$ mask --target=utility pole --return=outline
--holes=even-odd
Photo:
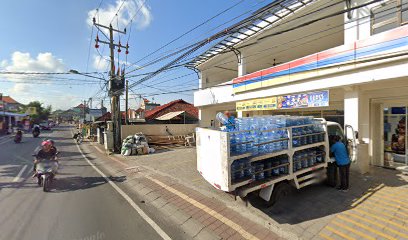
[[[126,80],[126,93],[125,108],[126,109],[125,116],[125,124],[128,125],[128,80]]]
[[[85,124],[86,112],[85,114],[86,100],[84,100],[83,107],[83,124]]]
[[[121,145],[121,124],[120,101],[120,95],[123,94],[124,82],[122,82],[122,78],[119,78],[115,73],[114,51],[115,47],[118,47],[118,52],[121,52],[120,48],[126,49],[126,55],[128,52],[128,45],[124,46],[123,47],[120,43],[115,45],[114,40],[113,31],[123,34],[126,34],[126,29],[122,31],[115,29],[110,25],[109,27],[96,23],[95,17],[93,20],[94,25],[98,28],[104,28],[109,30],[109,42],[99,40],[98,35],[96,37],[96,42],[95,47],[97,48],[99,47],[98,42],[103,43],[109,45],[110,51],[110,64],[111,68],[110,73],[109,95],[111,98],[111,111],[113,126],[113,135],[114,151],[116,152],[120,151]]]

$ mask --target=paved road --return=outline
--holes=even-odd
[[[130,204],[87,163],[70,137],[71,133],[69,128],[63,127],[48,133],[43,133],[41,137],[36,139],[29,135],[24,135],[22,144],[15,144],[11,138],[0,138],[0,239],[10,240],[15,239],[96,239],[161,239],[160,235],[137,212]],[[44,194],[31,177],[32,161],[31,153],[44,137],[50,137],[56,141],[58,149],[61,153],[61,169],[51,192]]]

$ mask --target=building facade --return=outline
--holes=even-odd
[[[277,114],[302,115],[321,117],[344,124],[351,125],[358,133],[359,146],[358,161],[365,161],[374,166],[395,166],[408,164],[407,145],[408,70],[408,0],[386,0],[382,1],[352,0],[338,2],[318,0],[285,0],[275,2],[261,9],[252,16],[239,24],[240,28],[191,62],[190,66],[200,71],[200,90],[194,93],[194,105],[199,108],[200,126],[205,127],[211,126],[217,112],[227,110],[234,111],[238,117]]]

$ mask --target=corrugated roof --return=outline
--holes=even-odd
[[[239,23],[238,23],[233,26],[242,25],[239,29],[232,33],[203,53],[195,58],[193,60],[186,64],[187,67],[194,68],[207,61],[211,58],[221,53],[231,51],[231,48],[236,45],[267,29],[284,18],[292,14],[298,10],[318,0],[283,0],[279,1],[275,1],[268,5],[260,9],[251,16],[249,20],[245,19]]]

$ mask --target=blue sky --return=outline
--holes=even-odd
[[[0,71],[59,72],[75,69],[81,72],[106,71],[108,62],[100,58],[94,46],[93,40],[97,31],[90,23],[90,17],[96,15],[100,23],[107,23],[111,21],[114,27],[122,28],[127,25],[128,34],[121,37],[121,43],[125,45],[129,38],[130,52],[127,59],[131,63],[136,61],[225,9],[238,3],[237,6],[165,48],[159,54],[202,39],[211,34],[209,30],[249,10],[255,10],[270,2],[266,0],[166,0],[103,0],[99,10],[95,11],[102,0],[76,0],[66,1],[44,0],[40,1],[24,0],[2,0],[0,11],[0,33]],[[84,99],[94,97],[93,106],[99,107],[101,99],[105,97],[104,91],[95,96],[100,88],[99,80],[72,75],[59,75],[55,77],[26,77],[11,75],[0,75],[0,92],[12,96],[23,103],[34,100],[38,100],[46,104],[52,104],[54,109],[60,108],[65,109],[78,104]],[[145,84],[169,91],[199,87],[197,77],[191,70],[181,68],[174,71],[163,73]],[[193,103],[192,91],[181,94],[154,95],[154,101],[162,103],[181,98]],[[139,85],[130,92],[146,96],[162,91]],[[160,62],[152,66],[141,69],[131,74],[137,74],[154,71],[166,63]],[[101,45],[99,50],[103,56],[108,56],[108,48]],[[131,96],[131,106],[137,106],[138,96]],[[155,59],[157,55],[136,64],[140,66]],[[187,74],[191,75],[161,84],[160,82],[179,77]],[[119,60],[125,64],[125,55],[123,50]],[[99,39],[105,40],[102,33],[98,33]],[[118,17],[114,16],[119,8]],[[129,66],[130,71],[136,66]],[[134,16],[133,20],[130,25],[130,19]],[[89,52],[90,39],[92,44]],[[134,77],[131,82],[139,79]],[[104,99],[107,106],[108,99]],[[115,40],[119,40],[117,34]]]

